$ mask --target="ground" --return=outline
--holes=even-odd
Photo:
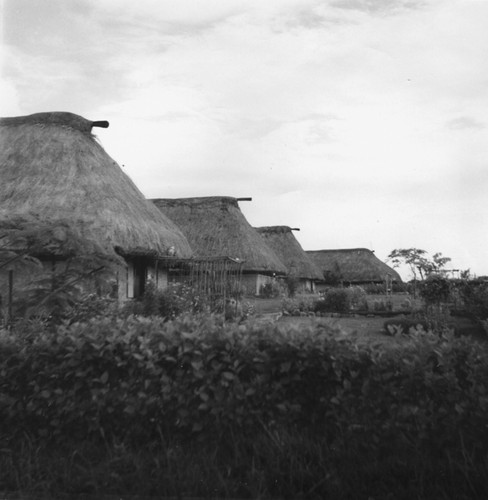
[[[357,317],[343,316],[339,317],[321,318],[298,317],[282,316],[277,321],[281,324],[288,324],[308,326],[320,324],[327,324],[339,328],[346,334],[352,334],[356,332],[368,342],[397,343],[391,339],[393,338],[386,335],[383,328],[384,323],[387,318],[379,316],[358,316]],[[281,298],[273,298],[269,299],[259,298],[246,299],[253,305],[257,317],[269,318],[271,320],[276,320],[278,312],[281,313]],[[486,339],[486,335],[479,326],[469,319],[460,317],[451,317],[452,323],[455,327],[458,334],[463,335],[471,335],[479,339]],[[390,297],[394,310],[399,308],[401,303],[405,300],[405,295],[394,295]],[[368,297],[368,302],[372,303],[375,300],[387,300],[386,296],[373,295]]]

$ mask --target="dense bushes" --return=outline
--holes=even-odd
[[[206,311],[210,306],[207,298],[192,287],[185,283],[170,283],[166,289],[158,289],[154,283],[148,283],[143,295],[139,299],[127,303],[125,307],[125,312],[145,316],[151,316],[155,315],[167,318],[174,318],[185,313],[200,313]]]
[[[259,296],[263,298],[276,298],[283,294],[284,292],[283,286],[277,280],[273,280],[266,283],[260,285],[259,292]]]
[[[322,298],[316,302],[315,307],[315,312],[331,312],[344,313],[348,312],[351,306],[350,294],[347,289],[341,288],[335,288],[327,290],[324,294]]]
[[[284,314],[294,316],[307,315],[315,311],[316,296],[308,294],[295,295],[297,296],[290,298],[286,298],[282,299],[281,303],[281,307]]]
[[[466,312],[477,319],[484,320],[488,319],[488,283],[484,281],[472,281],[458,284],[457,286],[460,292]]]
[[[331,288],[325,291],[320,299],[316,301],[314,308],[315,312],[323,313],[325,312],[342,313],[346,313],[350,311],[367,311],[369,307],[366,297],[366,293],[362,287],[356,286],[352,286],[347,288]]]
[[[165,446],[169,439],[188,450],[197,442],[204,448],[220,442],[211,460],[222,460],[221,467],[234,460],[238,449],[242,467],[227,474],[240,474],[242,484],[263,443],[269,448],[268,460],[285,460],[271,475],[261,475],[261,493],[292,496],[311,490],[318,497],[353,491],[347,498],[360,498],[365,492],[378,498],[387,498],[383,488],[406,488],[404,499],[413,494],[411,477],[419,477],[426,496],[457,484],[457,494],[483,495],[485,482],[480,480],[486,458],[488,403],[488,359],[485,349],[469,340],[413,334],[400,351],[364,346],[325,326],[301,331],[269,325],[225,325],[218,317],[182,317],[174,321],[138,318],[96,320],[62,327],[53,333],[17,332],[15,336],[5,332],[0,342],[0,411],[2,451],[28,439],[37,447],[64,446],[67,441],[98,443],[103,447]],[[296,464],[309,452],[308,464],[298,471]],[[318,460],[321,466],[315,471],[311,464]]]
[[[447,303],[449,301],[451,293],[451,287],[449,278],[434,274],[427,277],[425,281],[421,283],[420,290],[420,295],[424,300],[427,306],[439,305],[443,303]]]
[[[331,401],[339,398],[341,405],[353,394],[358,407],[369,408],[371,397],[378,397],[370,390],[389,370],[394,369],[397,379],[391,386],[386,385],[381,400],[391,398],[397,383],[407,384],[412,369],[419,370],[416,391],[428,391],[432,380],[448,376],[453,391],[457,392],[459,370],[465,371],[473,390],[485,380],[477,378],[485,371],[480,351],[468,343],[452,339],[416,338],[414,350],[395,360],[384,352],[364,350],[357,352],[350,341],[335,339],[334,332],[324,327],[303,332],[293,330],[283,331],[271,326],[264,327],[224,325],[212,317],[185,318],[172,322],[153,319],[99,320],[60,328],[58,332],[4,339],[0,353],[1,373],[1,413],[4,430],[49,436],[54,439],[59,435],[76,431],[81,435],[131,437],[138,440],[153,438],[165,427],[174,431],[182,429],[198,432],[207,427],[222,431],[226,424],[252,428],[261,418],[279,420],[286,424],[319,422],[335,408]],[[427,358],[435,360],[436,371],[422,365]],[[457,353],[462,354],[463,366],[451,365]],[[473,396],[458,394],[462,398]]]

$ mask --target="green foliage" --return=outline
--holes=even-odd
[[[393,307],[393,303],[389,300],[379,299],[375,299],[373,302],[373,310],[377,312],[381,312],[392,311]]]
[[[298,290],[299,289],[300,281],[298,277],[292,275],[288,275],[285,279],[285,283],[287,288],[288,296],[290,297],[294,297]]]
[[[388,256],[394,268],[404,264],[408,265],[415,280],[417,277],[417,272],[419,272],[422,278],[429,260],[426,257],[427,253],[425,250],[416,248],[409,248],[405,249],[393,249]]]
[[[350,309],[356,310],[367,311],[369,307],[368,305],[366,292],[363,287],[355,285],[357,286],[351,286],[345,289],[349,295]]]
[[[38,477],[37,486],[64,469],[74,491],[119,494],[153,484],[143,492],[174,495],[167,483],[181,496],[208,495],[251,497],[316,496],[322,498],[360,498],[365,492],[379,499],[395,493],[395,498],[413,498],[421,485],[424,498],[482,498],[487,492],[483,473],[486,459],[488,396],[488,358],[486,347],[451,335],[411,334],[401,350],[386,350],[378,346],[367,346],[326,327],[305,330],[281,329],[271,325],[225,325],[214,317],[203,316],[167,321],[160,318],[99,319],[62,327],[54,331],[0,337],[0,399],[2,488],[18,488],[27,470]],[[66,458],[53,467],[53,459],[64,451]],[[215,491],[201,489],[207,477]]]
[[[56,331],[5,335],[0,338],[0,398],[2,489],[21,488],[27,470],[38,478],[37,486],[64,469],[71,480],[71,491],[120,494],[142,487],[147,494],[199,496],[270,497],[362,498],[365,491],[376,498],[414,498],[420,487],[424,498],[482,498],[486,496],[486,458],[488,399],[488,357],[486,346],[450,335],[412,334],[400,350],[366,345],[325,326],[301,330],[270,325],[227,325],[212,316],[184,317],[169,322],[159,318],[108,318],[62,326]],[[52,458],[65,451],[65,458],[54,467]],[[201,489],[208,476],[213,490]]]
[[[58,324],[63,321],[70,320],[82,313],[83,308],[87,309],[84,314],[87,318],[96,313],[94,307],[101,311],[103,304],[94,305],[95,297],[106,297],[108,302],[116,292],[110,267],[105,267],[102,261],[95,258],[82,258],[75,257],[57,264],[57,270],[43,269],[34,274],[33,279],[15,288],[14,316],[18,319],[26,319],[41,318],[53,325]],[[92,302],[91,307],[88,302]],[[93,311],[89,312],[90,307]]]
[[[399,318],[393,318],[385,321],[383,325],[384,330],[388,335],[403,334],[411,334],[414,332],[424,331],[428,331],[428,325],[426,321],[421,319]]]
[[[99,295],[95,293],[89,294],[82,294],[78,299],[65,314],[65,321],[70,323],[83,322],[102,317],[116,317],[120,311],[120,305],[118,299],[108,295]]]
[[[261,285],[259,291],[259,295],[264,298],[275,298],[279,297],[282,293],[282,289],[280,285],[277,280],[273,280]]]
[[[281,309],[286,315],[297,316],[308,314],[314,311],[315,307],[316,297],[312,295],[302,294],[296,296],[292,298],[283,298],[281,302]]]
[[[385,294],[385,283],[368,283],[366,284],[362,284],[361,286],[368,295],[379,295]],[[404,282],[398,283],[395,282],[391,284],[391,289],[394,294],[401,293],[413,293],[413,288],[412,284],[408,283],[402,283]]]
[[[88,240],[83,236],[79,226],[69,221],[58,220],[54,221],[41,220],[34,216],[27,219],[19,218],[5,220],[0,223],[3,235],[2,242],[3,246],[0,250],[0,267],[22,271],[20,275],[29,276],[29,270],[33,270],[32,279],[16,281],[13,314],[15,320],[24,319],[41,318],[54,325],[68,319],[79,301],[84,301],[87,294],[107,295],[116,293],[114,279],[114,266],[121,264],[121,259],[100,246],[97,242]],[[34,256],[49,256],[51,262],[42,264]],[[32,269],[35,264],[37,269]]]
[[[437,305],[448,302],[450,298],[451,287],[448,279],[440,275],[432,274],[421,284],[420,291],[420,295],[424,300],[427,306],[433,305]]]
[[[126,304],[125,309],[126,314],[133,314],[145,316],[160,316],[166,318],[175,318],[185,313],[200,313],[206,311],[210,306],[206,297],[189,285],[184,283],[177,283],[169,284],[167,288],[163,289],[158,289],[154,283],[148,283],[143,295],[137,300]]]
[[[342,276],[338,267],[336,263],[336,265],[334,270],[325,270],[323,273],[323,277],[324,281],[328,286],[335,287],[340,285],[342,280]]]
[[[410,268],[415,282],[417,278],[417,271],[422,279],[436,273],[439,274],[447,263],[451,261],[451,258],[442,256],[442,253],[438,252],[436,253],[430,258],[425,250],[414,248],[409,248],[405,249],[395,249],[389,254],[388,258],[394,267],[398,267],[403,264],[407,265]]]
[[[474,281],[463,282],[458,285],[458,289],[460,293],[466,312],[472,316],[480,320],[484,320],[488,319],[488,282],[484,281]]]
[[[395,318],[388,320],[384,323],[384,328],[387,334],[401,333],[405,334],[412,333],[412,331],[429,332],[435,335],[441,336],[447,333],[456,331],[448,309],[437,307],[429,307],[422,311],[417,311],[408,318]]]
[[[349,311],[351,306],[351,296],[347,289],[341,288],[331,288],[326,291],[321,299],[316,302],[315,307],[315,312],[326,312],[345,313]]]

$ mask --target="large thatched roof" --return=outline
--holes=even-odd
[[[191,256],[190,246],[180,230],[147,200],[131,180],[105,151],[91,132],[93,126],[108,127],[108,122],[92,122],[72,113],[52,112],[0,119],[0,228],[21,230],[23,224],[32,227],[38,220],[51,229],[66,227],[75,228],[83,239],[101,245],[106,252],[114,255],[114,249],[125,255],[144,254],[165,255],[169,253],[184,257]]]
[[[227,256],[245,261],[243,270],[250,271],[282,274],[286,274],[286,268],[273,251],[269,248],[261,237],[245,218],[238,205],[238,199],[230,197],[198,197],[194,198],[164,199],[152,199],[153,203],[166,215],[179,226],[187,238],[197,257]]]
[[[397,272],[379,259],[374,254],[371,250],[364,248],[354,248],[352,249],[322,250],[310,251],[306,252],[312,259],[325,276],[336,277],[342,281],[354,283],[381,282],[385,280],[388,273],[393,281],[402,282],[401,278]]]
[[[323,278],[322,274],[310,257],[303,249],[298,241],[295,237],[292,231],[295,230],[287,226],[266,226],[255,228],[264,239],[268,245],[277,255],[287,268],[289,274],[302,278],[318,280]]]

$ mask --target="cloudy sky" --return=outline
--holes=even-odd
[[[488,275],[488,4],[487,0],[55,0],[0,0],[2,22],[1,45],[0,116],[13,116],[45,111],[71,111],[93,120],[109,120],[110,129],[95,129],[102,144],[147,197],[229,196],[254,198],[252,202],[241,202],[242,211],[252,225],[286,225],[302,228],[297,237],[305,249],[368,247],[383,261],[393,248],[417,247],[452,257],[450,266]]]

